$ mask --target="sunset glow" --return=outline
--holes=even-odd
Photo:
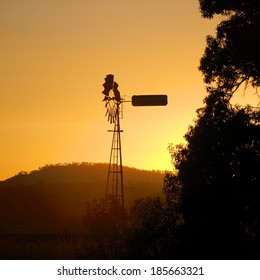
[[[32,0],[0,0],[1,61],[0,72],[0,128],[1,132],[0,143],[1,156],[0,181],[23,171],[30,171],[48,163],[83,162],[108,162],[111,143],[111,134],[106,131],[113,128],[106,120],[102,93],[105,76],[110,73],[114,75],[122,96],[129,101],[134,94],[168,94],[168,105],[164,107],[132,107],[130,103],[125,103],[121,126],[124,131],[122,135],[123,165],[143,169],[172,170],[171,159],[167,148],[169,143],[177,144],[183,141],[183,137],[196,115],[195,110],[202,106],[206,93],[201,74],[198,70],[199,60],[204,52],[206,35],[215,33],[217,19],[209,20],[203,19],[200,14],[197,0],[180,1],[164,0],[112,0],[108,1],[104,0],[48,0],[44,1]],[[245,98],[242,93],[237,96],[238,101]]]

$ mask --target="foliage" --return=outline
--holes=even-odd
[[[199,67],[207,86],[208,96],[204,99],[205,107],[197,110],[197,118],[194,125],[190,126],[185,136],[187,143],[169,147],[176,174],[165,177],[169,184],[169,193],[178,197],[178,212],[183,215],[183,225],[178,231],[183,255],[179,254],[179,258],[234,258],[260,258],[260,252],[260,208],[259,204],[260,196],[259,184],[260,128],[260,113],[259,108],[232,106],[229,100],[241,84],[250,85],[256,88],[260,86],[260,58],[259,54],[260,44],[260,6],[259,1],[253,0],[199,0],[202,17],[211,18],[215,15],[222,15],[222,20],[217,27],[216,36],[207,36],[207,45]]]
[[[260,192],[258,187],[259,183],[259,172],[260,166],[259,162],[260,150],[260,110],[253,110],[250,106],[243,108],[238,106],[232,107],[223,93],[215,91],[205,99],[206,106],[197,111],[198,116],[194,125],[190,127],[185,136],[187,142],[186,146],[169,147],[174,165],[178,172],[177,177],[181,185],[181,194],[182,212],[184,216],[185,224],[183,228],[183,250],[193,258],[239,258],[260,256],[258,247],[260,229],[259,216],[260,210],[259,206]]]
[[[129,243],[131,244],[129,254],[132,259],[158,259],[162,248],[160,242],[163,235],[164,230],[163,203],[160,197],[149,197],[136,200],[131,208],[129,218],[130,222],[129,237]]]
[[[88,258],[103,259],[116,259],[122,256],[124,245],[124,236],[126,228],[126,213],[123,207],[117,203],[117,201],[110,199],[102,199],[98,200],[94,200],[86,203],[86,213],[84,219],[87,231],[87,245],[86,252]]]
[[[207,84],[224,91],[231,96],[234,91],[244,82],[258,88],[260,84],[260,56],[259,52],[260,46],[260,2],[256,0],[237,0],[233,1],[227,0],[199,0],[201,13],[203,17],[210,18],[218,14],[226,17],[217,27],[216,37],[211,36],[207,36],[207,45],[203,57],[201,58],[199,70],[204,74],[204,80]]]
[[[176,196],[168,192],[168,183],[165,183],[165,191],[167,198],[157,197],[148,197],[137,199],[129,209],[124,209],[115,204],[112,200],[95,200],[91,203],[87,203],[86,213],[84,217],[87,231],[86,240],[86,258],[99,259],[167,259],[173,256],[172,249],[176,258],[178,247],[176,233],[182,222],[176,206]]]
[[[177,234],[179,229],[183,224],[183,216],[181,210],[181,203],[182,205],[181,199],[182,185],[177,175],[169,172],[165,174],[163,189],[163,192],[165,196],[164,217],[165,220],[167,225],[167,235],[171,239],[167,241],[171,243],[173,239],[178,239]]]

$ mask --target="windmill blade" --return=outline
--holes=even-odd
[[[119,93],[118,86],[118,85],[115,81],[114,83],[113,90],[116,101],[120,102],[121,100],[120,91]]]
[[[109,94],[109,91],[113,88],[113,84],[114,76],[112,74],[108,74],[105,78],[105,83],[103,84],[104,90],[101,92],[106,96],[110,95]]]

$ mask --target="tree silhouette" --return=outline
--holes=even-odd
[[[126,228],[127,215],[123,207],[117,203],[114,199],[101,199],[99,200],[95,200],[86,203],[86,211],[84,217],[87,233],[86,250],[87,258],[98,259],[117,259],[122,257],[125,246],[124,241],[124,236]]]
[[[135,259],[158,259],[160,255],[162,249],[161,244],[161,239],[163,235],[164,231],[163,206],[163,200],[159,197],[148,197],[144,198],[141,198],[135,201],[130,211],[130,220],[131,222],[129,239],[130,245],[129,249],[130,249],[129,255]]]
[[[259,52],[260,46],[260,2],[256,0],[238,0],[234,1],[224,0],[199,0],[202,16],[206,18],[211,18],[215,15],[227,16],[217,27],[216,37],[211,36],[207,36],[207,44],[204,55],[201,59],[199,68],[202,72],[204,76],[204,80],[207,84],[219,89],[230,95],[244,82],[248,83],[255,87],[260,86],[260,56]]]
[[[224,93],[216,91],[210,94],[205,100],[205,107],[197,111],[198,117],[194,125],[190,127],[185,136],[187,142],[187,146],[170,147],[174,165],[178,172],[178,179],[182,185],[181,200],[185,223],[183,229],[183,249],[190,258],[251,258],[260,256],[259,245],[260,232],[259,217],[260,210],[259,204],[260,198],[259,181],[260,129],[260,112],[248,107],[243,108],[236,106],[231,106]]]
[[[180,231],[182,253],[181,258],[223,259],[230,258],[260,258],[260,226],[259,221],[260,205],[259,175],[260,165],[259,161],[260,151],[260,112],[259,108],[232,106],[230,100],[234,93],[242,83],[249,84],[256,88],[260,85],[260,59],[259,55],[260,29],[260,5],[258,0],[239,0],[235,1],[221,0],[199,0],[202,17],[211,18],[215,15],[221,15],[226,17],[217,27],[216,37],[208,36],[205,52],[201,59],[199,68],[207,85],[208,96],[204,100],[205,106],[197,111],[197,118],[194,125],[190,126],[185,136],[188,143],[169,147],[173,163],[177,173],[168,183],[173,186],[180,186],[180,205],[184,220],[184,224]],[[168,188],[172,193],[176,192],[176,188]]]
[[[163,190],[165,197],[151,197],[141,198],[135,201],[130,211],[130,217],[129,239],[128,244],[130,244],[128,256],[131,258],[152,259],[170,259],[179,257],[180,244],[178,243],[179,239],[178,233],[179,229],[183,222],[182,215],[178,206],[179,204],[179,190],[175,180],[175,176],[171,174],[166,174],[164,182]]]

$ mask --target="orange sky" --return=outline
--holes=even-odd
[[[133,94],[167,94],[169,104],[165,107],[132,107],[130,103],[124,105],[124,116],[121,125],[124,132],[122,136],[123,160],[124,165],[145,169],[172,170],[171,162],[167,147],[169,143],[179,144],[196,114],[195,110],[201,106],[206,93],[201,74],[197,69],[205,47],[205,35],[214,34],[217,21],[202,19],[199,12],[197,0],[175,1],[167,0],[11,0],[0,0],[0,58],[1,62],[0,69],[0,128],[1,132],[0,143],[1,160],[0,165],[0,181],[23,171],[30,171],[46,164],[77,162],[108,162],[112,135],[106,131],[113,127],[106,122],[104,105],[102,101],[102,85],[107,74],[114,74],[122,96],[130,100]],[[241,92],[237,99],[246,99]]]

